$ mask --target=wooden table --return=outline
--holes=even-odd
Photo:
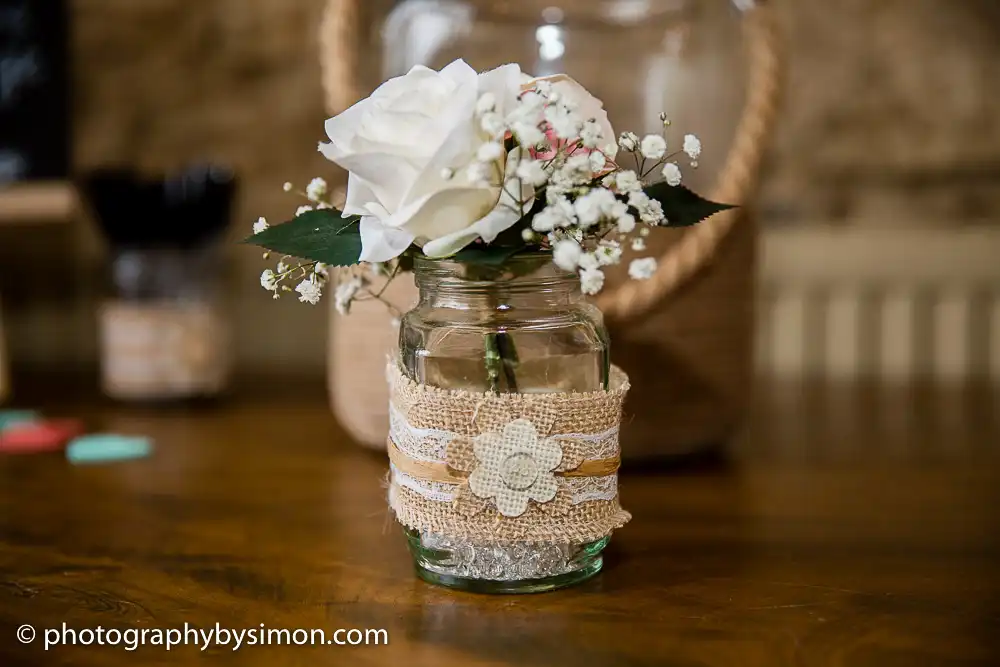
[[[280,388],[255,387],[256,396],[204,411],[145,411],[111,407],[86,399],[51,399],[50,413],[84,416],[94,428],[152,434],[158,445],[153,458],[129,463],[75,468],[54,454],[0,458],[0,665],[156,665],[160,664],[498,666],[782,667],[789,666],[953,667],[1000,665],[1000,401],[989,388],[886,391],[870,388],[761,388],[751,422],[726,458],[680,467],[625,471],[622,481],[622,501],[636,517],[612,542],[603,574],[573,590],[523,597],[486,597],[435,588],[414,579],[402,536],[385,508],[384,459],[350,444],[329,416],[321,389],[284,399]],[[139,647],[60,646],[42,650],[44,630],[75,629],[257,628],[280,629],[386,629],[388,646],[212,646]],[[22,646],[14,637],[22,623],[36,627],[36,641]]]

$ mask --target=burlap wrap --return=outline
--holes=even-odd
[[[612,366],[609,391],[579,393],[494,394],[447,390],[414,383],[392,362],[387,369],[390,392],[390,432],[388,446],[391,462],[390,504],[398,520],[409,528],[454,538],[505,543],[577,543],[600,539],[632,518],[619,505],[617,475],[620,453],[618,438],[622,407],[629,385],[626,374]]]

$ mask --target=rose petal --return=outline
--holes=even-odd
[[[380,104],[389,103],[402,96],[406,96],[423,81],[439,78],[440,73],[426,66],[417,64],[413,66],[405,75],[401,75],[388,79],[376,88],[368,98]]]
[[[403,199],[404,203],[411,203],[428,194],[444,189],[463,187],[474,187],[465,178],[464,174],[458,173],[449,180],[442,178],[441,173],[445,168],[459,173],[470,163],[477,149],[482,142],[478,134],[478,128],[471,118],[475,105],[477,88],[474,82],[457,90],[454,102],[439,119],[435,120],[435,127],[426,133],[435,137],[431,144],[435,149],[414,179],[410,182]],[[499,189],[495,188],[495,197],[499,197]]]
[[[359,261],[368,262],[385,262],[397,257],[408,248],[415,238],[406,231],[387,227],[375,216],[364,216],[360,222],[360,231],[362,246]]]
[[[439,75],[460,85],[472,81],[476,81],[479,76],[477,72],[462,59],[456,59],[440,71]]]
[[[336,116],[328,119],[325,123],[325,131],[331,143],[320,145],[330,147],[323,154],[330,160],[336,163],[338,158],[347,154],[351,149],[352,142],[356,134],[356,128],[361,124],[362,120],[374,103],[374,97],[369,97],[358,102]]]
[[[414,215],[403,223],[406,229],[417,238],[429,239],[428,244],[438,237],[445,236],[468,230],[471,222],[487,214],[495,206],[498,194],[490,189],[468,187],[442,190],[429,196],[417,206]],[[392,224],[396,226],[396,218],[402,217],[402,213],[395,215]]]
[[[446,132],[440,128],[440,119],[416,113],[402,112],[393,107],[366,117],[358,128],[351,147],[353,152],[362,153],[369,152],[373,153],[388,152],[415,163],[426,160],[432,155],[438,144],[446,138]]]
[[[510,227],[521,217],[516,212],[505,209],[496,209],[469,227],[460,230],[426,243],[423,247],[423,251],[426,256],[432,258],[444,258],[453,255],[467,246],[478,238],[484,237],[484,232],[491,235],[491,240],[501,231]]]
[[[608,155],[612,160],[617,152],[616,135],[601,100],[593,95],[574,79],[565,74],[557,74],[552,76],[540,77],[522,82],[522,90],[531,90],[537,81],[546,81],[551,83],[555,92],[578,105],[577,113],[585,120],[595,119],[601,127],[604,141],[611,150]]]
[[[361,178],[356,173],[350,173],[348,177],[347,192],[345,205],[343,211],[344,216],[357,215],[363,216],[370,214],[365,205],[378,201],[375,193],[369,184]]]
[[[517,202],[511,194],[517,187],[516,171],[522,154],[521,148],[515,148],[508,156],[506,162],[505,186],[494,208],[481,218],[472,224],[430,241],[423,248],[423,253],[429,257],[447,257],[459,251],[477,238],[481,238],[488,243],[493,241],[499,234],[512,226],[530,210],[534,201],[534,188],[522,182],[522,196],[524,203],[519,212]]]
[[[400,156],[387,153],[366,153],[341,156],[334,160],[338,165],[367,182],[381,204],[390,212],[399,209],[408,186],[419,175],[419,170],[408,160]],[[326,154],[321,145],[321,151]]]
[[[517,64],[507,64],[483,73],[479,75],[478,80],[479,96],[487,92],[493,93],[497,101],[496,112],[502,116],[506,115],[515,108],[522,75],[520,68]]]

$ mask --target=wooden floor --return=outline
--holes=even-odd
[[[602,575],[572,590],[524,597],[484,597],[431,587],[414,579],[400,530],[385,510],[384,459],[348,442],[329,416],[320,390],[282,399],[280,389],[260,386],[244,399],[201,410],[134,410],[48,394],[49,413],[84,418],[92,428],[154,435],[158,446],[152,459],[78,468],[53,455],[0,458],[0,665],[320,665],[697,667],[943,667],[1000,666],[1000,396],[987,388],[884,390],[877,388],[761,387],[752,419],[728,456],[683,466],[627,470],[622,479],[623,502],[635,519],[614,537]],[[138,647],[42,646],[47,628],[60,635],[63,624],[75,630],[199,628],[266,629],[386,629],[388,646],[213,646]],[[24,623],[35,627],[35,642],[22,645],[14,635]]]

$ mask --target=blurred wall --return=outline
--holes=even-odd
[[[1000,6],[994,0],[775,0],[792,48],[786,106],[761,196],[765,223],[835,222],[843,224],[950,224],[997,221],[1000,211]],[[338,181],[337,170],[314,151],[325,116],[316,37],[324,0],[74,0],[72,57],[74,72],[77,170],[123,162],[151,170],[170,169],[192,159],[214,159],[234,167],[243,183],[230,238],[245,236],[258,215],[281,221],[300,203],[280,189],[286,179],[301,185],[317,174]],[[15,363],[27,368],[92,364],[96,352],[92,308],[101,291],[97,270],[102,249],[89,221],[75,221],[71,226],[0,229],[0,287],[8,313],[6,324]],[[235,315],[239,358],[246,368],[323,373],[327,309],[271,299],[256,284],[264,263],[250,248],[233,246],[228,292]],[[378,59],[370,41],[387,2],[361,2],[362,79],[368,91],[377,83]]]
[[[1000,216],[1000,31],[1000,2],[987,0],[776,0],[789,45],[790,64],[784,114],[777,133],[774,155],[762,194],[768,220],[775,221],[836,220],[872,224],[950,224],[999,220]]]

